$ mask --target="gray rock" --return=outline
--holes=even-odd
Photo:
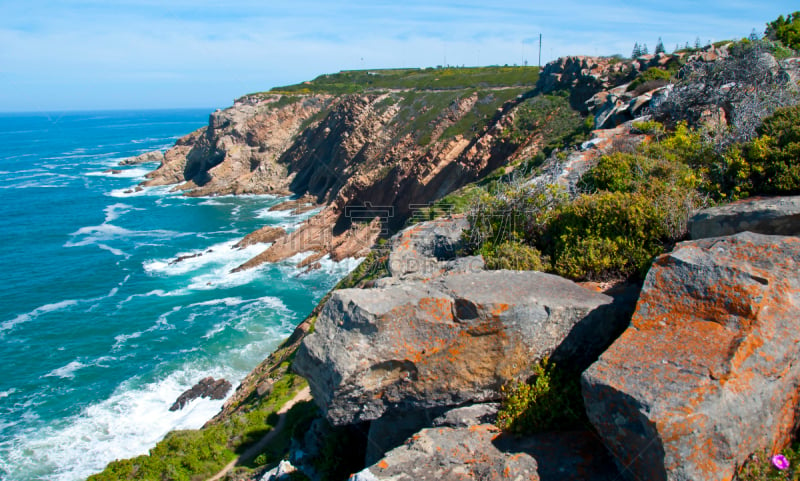
[[[388,266],[390,273],[393,277],[408,279],[425,279],[439,275],[445,271],[446,266],[443,261],[455,260],[457,252],[463,245],[462,235],[469,225],[467,220],[464,216],[446,219],[441,219],[420,223],[405,229],[393,237]]]
[[[800,238],[768,236],[747,232],[728,237],[680,243],[673,252],[659,257],[649,271],[630,327],[581,377],[588,417],[630,480],[730,480],[750,454],[765,448],[775,452],[790,442],[800,421],[797,405],[800,380],[800,332]]]
[[[413,411],[409,412],[390,412],[371,422],[369,427],[365,457],[365,464],[370,465],[380,460],[386,452],[401,445],[410,437],[422,429],[431,426],[435,418],[440,416],[443,408]]]
[[[447,275],[425,283],[409,281],[381,288],[339,290],[334,293],[316,322],[316,330],[304,340],[293,365],[298,372],[308,379],[315,399],[332,424],[341,425],[377,419],[388,412],[404,412],[499,400],[499,387],[509,382],[531,376],[531,364],[549,354],[556,363],[586,367],[595,359],[627,325],[627,319],[609,297],[581,287],[563,278],[538,272],[485,271],[477,273]]]
[[[392,450],[381,460],[351,477],[351,481],[376,481],[383,480],[402,481],[455,480],[474,479],[485,480],[600,481],[618,480],[619,475],[608,453],[592,432],[550,433],[520,438],[503,434],[491,423],[459,428],[445,427],[424,429],[415,435],[404,445]]]
[[[161,151],[151,151],[153,152],[148,152],[135,157],[126,158],[119,162],[119,165],[136,165],[144,163],[158,162],[162,162],[164,159],[164,153]]]
[[[441,416],[433,420],[432,426],[436,427],[449,427],[460,428],[473,426],[481,424],[494,424],[500,407],[499,403],[482,403],[449,410]]]
[[[701,210],[692,217],[689,222],[689,230],[692,239],[696,239],[725,236],[746,231],[770,235],[788,235],[795,236],[800,235],[800,196],[787,197],[759,198],[737,202],[722,206]]]

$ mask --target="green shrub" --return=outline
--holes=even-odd
[[[637,91],[637,95],[644,92],[638,92],[637,89],[642,86],[646,85],[650,88],[644,89],[647,91],[665,85],[671,77],[671,73],[658,67],[652,67],[644,71],[631,82],[626,89],[628,92]]]
[[[768,23],[766,33],[768,38],[775,40],[779,40],[785,46],[796,50],[800,48],[800,10],[789,14],[785,19],[782,14],[774,21]]]
[[[654,136],[658,141],[664,136],[666,132],[663,124],[657,121],[653,120],[647,120],[645,121],[634,121],[632,124],[632,130],[636,133],[641,133],[650,135]]]
[[[639,193],[617,192],[601,192],[596,194],[584,195],[560,208],[548,228],[546,239],[551,248],[551,256],[555,273],[573,279],[600,279],[644,274],[655,256],[664,251],[664,242],[671,237],[666,222],[666,210],[654,203],[652,199]]]
[[[487,243],[481,248],[481,252],[488,270],[522,270],[545,271],[545,264],[542,259],[541,254],[536,248],[517,242],[511,242],[507,241],[495,246],[491,242]]]
[[[777,110],[774,114],[766,118],[757,130],[759,137],[745,147],[745,158],[750,163],[751,177],[755,194],[793,194],[800,193],[800,105]]]
[[[580,388],[579,374],[560,370],[546,358],[533,366],[534,375],[530,382],[522,382],[502,388],[503,399],[497,420],[497,427],[518,434],[524,434],[552,430],[563,430],[583,425],[586,421],[585,410]]]
[[[800,445],[795,444],[793,447],[784,449],[781,453],[786,457],[790,464],[789,468],[782,471],[775,468],[771,462],[771,454],[767,452],[759,452],[751,456],[741,469],[736,478],[739,481],[800,481]]]

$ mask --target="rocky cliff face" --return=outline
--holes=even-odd
[[[374,241],[379,232],[399,228],[416,208],[484,175],[505,163],[520,146],[507,141],[500,134],[512,119],[516,100],[505,103],[481,131],[467,138],[462,135],[443,135],[445,131],[471,113],[479,99],[476,93],[461,96],[433,91],[424,93],[421,101],[412,93],[400,91],[346,96],[312,95],[285,96],[273,95],[239,99],[232,108],[212,113],[208,126],[181,139],[165,155],[161,167],[149,175],[147,186],[176,184],[175,188],[193,196],[233,194],[308,194],[327,207],[294,232],[278,239],[270,250],[242,267],[249,268],[262,262],[280,260],[305,251],[317,252],[304,263],[308,264],[325,254],[343,257],[362,254]],[[366,227],[376,216],[382,218],[379,226]]]

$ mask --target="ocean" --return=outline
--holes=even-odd
[[[264,249],[264,244],[240,250],[232,247],[242,236],[266,224],[291,228],[314,212],[298,216],[268,210],[283,199],[269,196],[186,198],[164,186],[132,193],[132,189],[155,164],[127,167],[119,174],[109,172],[121,159],[172,145],[176,139],[206,124],[210,109],[32,114],[0,114],[0,273],[0,361],[0,479],[11,481],[42,480],[76,481],[102,469],[111,460],[144,454],[172,429],[198,428],[219,411],[223,401],[199,399],[177,413],[167,410],[180,394],[205,376],[224,377],[235,385],[285,338],[337,281],[358,264],[353,259],[337,263],[325,261],[321,270],[305,274],[286,261],[231,275],[230,270]]]

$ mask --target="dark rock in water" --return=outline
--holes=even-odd
[[[213,252],[213,249],[209,249],[209,250],[202,253],[189,254],[180,256],[175,259],[170,261],[168,265],[173,265],[186,260],[199,257],[207,253],[209,253]]]
[[[232,387],[231,383],[224,379],[215,380],[211,377],[207,377],[200,381],[191,388],[180,395],[174,404],[170,407],[170,411],[176,411],[181,409],[194,399],[201,398],[209,398],[213,400],[223,400]]]

